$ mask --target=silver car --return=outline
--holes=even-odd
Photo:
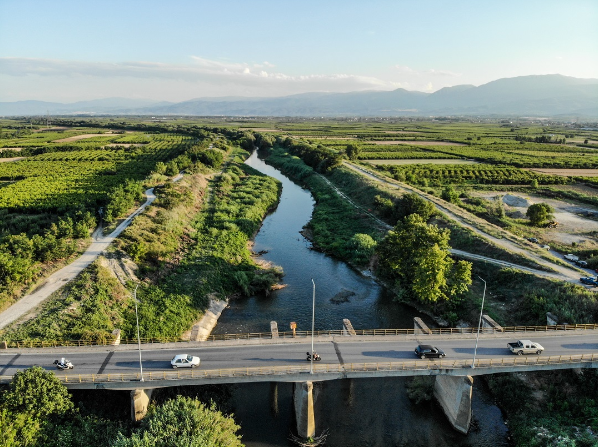
[[[194,368],[200,365],[200,358],[196,356],[192,356],[187,354],[177,354],[171,361],[171,365],[174,369],[187,367]]]

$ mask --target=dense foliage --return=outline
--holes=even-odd
[[[433,303],[457,299],[466,291],[471,283],[471,263],[464,261],[455,262],[450,256],[448,243],[450,236],[449,230],[442,230],[433,225],[428,225],[419,214],[411,214],[396,225],[378,245],[379,265],[382,273],[393,280],[398,289],[399,296],[420,301],[426,303]]]
[[[237,433],[240,427],[235,423],[232,417],[223,415],[214,405],[207,406],[195,399],[180,397],[153,407],[138,429],[133,430],[129,422],[90,414],[83,408],[76,408],[69,392],[53,373],[44,371],[41,367],[34,367],[17,373],[6,391],[0,391],[0,447],[88,447],[165,446],[178,445],[206,447],[243,446]]]
[[[135,430],[130,437],[121,435],[111,447],[167,447],[174,446],[197,447],[242,447],[240,436],[236,434],[240,427],[235,423],[232,417],[224,415],[216,409],[214,404],[210,407],[190,398],[179,396],[175,399],[169,400],[159,407],[151,409],[149,413],[143,420],[139,429]]]

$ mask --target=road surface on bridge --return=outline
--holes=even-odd
[[[175,354],[185,353],[201,357],[200,369],[207,370],[284,366],[304,366],[310,364],[306,360],[306,353],[310,348],[310,339],[294,340],[287,342],[282,340],[265,344],[240,344],[232,342],[209,342],[189,344],[183,343],[177,348],[157,349],[150,344],[142,348],[143,372],[171,371],[170,361]],[[380,363],[414,361],[425,363],[428,359],[418,360],[413,351],[418,343],[435,345],[446,352],[446,360],[473,359],[475,338],[436,337],[421,335],[418,341],[400,336],[389,336],[375,340],[362,337],[334,336],[315,340],[315,348],[322,358],[317,364],[345,365],[359,363]],[[139,372],[139,352],[129,345],[117,347],[103,346],[80,348],[50,348],[34,350],[22,349],[9,349],[0,355],[0,376],[10,376],[19,371],[35,365],[54,371],[53,361],[63,356],[69,358],[75,366],[74,370],[59,373],[68,375],[89,374],[134,374]],[[545,333],[512,333],[505,335],[481,335],[477,351],[477,359],[496,359],[517,357],[507,349],[507,343],[522,339],[530,339],[543,345],[545,350],[542,356],[566,356],[586,354],[598,354],[598,330],[593,330]]]

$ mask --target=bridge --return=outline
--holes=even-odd
[[[311,347],[311,332],[276,332],[256,334],[229,334],[201,342],[144,343],[141,348],[143,374],[140,370],[137,344],[87,346],[24,347],[28,344],[12,342],[0,344],[0,357],[0,382],[8,382],[17,371],[36,365],[54,371],[53,360],[66,355],[75,365],[75,370],[57,373],[57,377],[70,389],[118,389],[131,391],[133,417],[138,420],[144,416],[152,389],[173,386],[254,382],[294,382],[298,432],[307,438],[315,433],[315,416],[313,412],[313,382],[328,380],[426,375],[436,377],[435,396],[455,428],[466,434],[471,418],[471,402],[473,377],[478,375],[511,372],[581,368],[598,368],[598,325],[570,325],[503,328],[497,325],[484,328],[480,334],[474,362],[476,330],[471,328],[457,329],[432,329],[416,324],[415,330],[354,330],[350,327],[340,331],[319,331],[315,336],[315,348],[323,360],[313,364],[313,372],[305,354]],[[543,355],[519,356],[511,354],[506,344],[518,339],[531,339],[542,344],[545,349]],[[198,369],[172,370],[169,361],[176,353],[187,353],[202,358]],[[447,356],[442,359],[417,359],[413,351],[417,344],[433,344],[444,350]]]

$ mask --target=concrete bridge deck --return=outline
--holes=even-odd
[[[35,365],[56,371],[51,363],[58,357],[67,356],[75,365],[75,370],[56,374],[70,388],[113,388],[126,389],[166,387],[176,385],[268,381],[313,381],[346,378],[429,375],[469,376],[494,373],[572,368],[598,368],[598,329],[538,332],[490,332],[481,334],[477,351],[475,368],[471,367],[474,353],[475,333],[417,335],[413,334],[386,336],[321,336],[315,338],[315,346],[323,360],[314,364],[314,374],[310,376],[305,354],[310,348],[310,337],[282,339],[249,339],[142,345],[144,381],[140,383],[138,352],[136,345],[78,347],[60,347],[39,349],[13,348],[0,350],[0,381],[8,382],[16,371]],[[543,355],[515,356],[508,351],[506,344],[518,339],[532,339],[546,347]],[[187,353],[201,357],[201,366],[194,370],[171,370],[169,362],[176,353]],[[419,343],[436,345],[447,353],[444,359],[417,359],[412,351]]]

